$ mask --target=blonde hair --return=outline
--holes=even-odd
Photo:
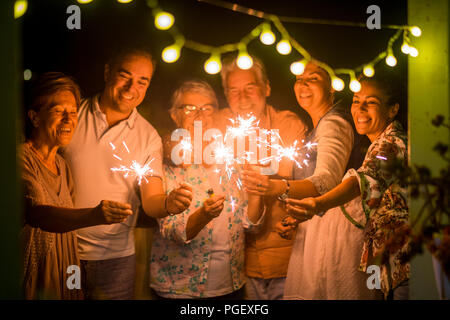
[[[218,107],[218,101],[215,93],[213,89],[207,82],[200,80],[189,80],[183,82],[173,93],[171,97],[170,103],[170,107],[169,111],[172,115],[180,105],[180,99],[182,95],[188,92],[192,92],[202,94],[209,97],[213,100],[215,109],[219,108]]]
[[[253,64],[251,68],[250,68],[254,73],[256,77],[257,82],[262,86],[269,85],[269,81],[267,75],[266,69],[262,61],[258,57],[252,56]],[[227,81],[229,73],[239,68],[236,63],[237,58],[234,54],[224,58],[222,62],[222,68],[221,73],[222,85],[225,91],[227,88]]]

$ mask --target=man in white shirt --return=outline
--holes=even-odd
[[[79,121],[71,143],[64,149],[63,154],[71,169],[75,183],[75,207],[88,207],[104,198],[130,203],[135,214],[122,223],[113,225],[103,225],[78,230],[78,245],[81,262],[83,290],[87,299],[132,299],[134,295],[135,261],[134,235],[133,230],[140,204],[148,216],[158,218],[183,212],[189,205],[192,198],[191,187],[184,183],[166,196],[164,190],[162,180],[162,146],[161,139],[156,130],[137,112],[136,108],[144,99],[154,71],[155,63],[151,55],[144,48],[125,48],[117,52],[105,66],[104,75],[105,87],[102,93],[83,101],[78,114]],[[136,162],[142,166],[148,164],[153,171],[140,181],[136,177],[111,170],[122,166],[129,167]]]

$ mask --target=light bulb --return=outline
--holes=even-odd
[[[306,63],[305,63],[303,59],[302,61],[298,61],[294,62],[290,65],[290,71],[295,75],[300,75],[304,73]]]
[[[413,36],[417,37],[421,36],[421,32],[422,33],[420,28],[416,26],[414,26],[410,28],[410,31]]]
[[[161,30],[167,30],[172,27],[172,26],[174,23],[174,16],[171,14],[167,12],[158,12],[160,13],[156,14],[154,23],[155,23],[156,28],[157,28]]]
[[[332,83],[332,87],[337,91],[342,91],[344,87],[344,81],[341,79],[337,77],[333,77]]]
[[[172,63],[178,60],[180,55],[180,47],[176,45],[172,45],[170,46],[165,48],[162,53],[162,60],[168,63]]]
[[[134,0],[116,0],[120,3],[129,3]]]
[[[32,77],[32,73],[30,69],[26,69],[25,71],[24,69],[24,79],[25,81],[29,81]]]
[[[358,80],[354,79],[352,81],[351,79],[349,86],[351,91],[357,93],[355,92],[359,92],[361,89],[361,84]]]
[[[216,74],[221,71],[222,66],[221,64],[220,57],[217,55],[213,55],[205,62],[204,67],[205,71],[209,74]]]
[[[386,61],[385,59],[387,65],[393,67],[397,64],[397,59],[391,54],[390,54],[386,57]]]
[[[283,55],[286,55],[290,53],[292,49],[291,45],[290,45],[289,41],[285,40],[281,40],[277,45],[276,47],[278,52]]]
[[[91,2],[94,0],[77,0],[78,3],[82,4],[86,4]]]
[[[27,10],[28,4],[27,0],[16,0],[14,6],[14,18],[17,19],[24,15]]]
[[[237,59],[237,66],[241,69],[246,70],[251,68],[253,64],[253,61],[251,57],[246,53],[240,53]]]
[[[401,47],[401,51],[405,54],[409,54],[410,50],[410,46],[405,42],[406,43],[403,43]]]
[[[263,44],[268,45],[272,45],[275,41],[276,40],[275,36],[271,30],[265,30],[267,31],[263,31],[260,35],[260,40]]]
[[[372,65],[366,65],[363,70],[364,75],[367,77],[372,77],[374,75],[375,71]]]
[[[416,48],[411,46],[409,49],[409,52],[410,56],[415,57],[417,57],[419,53],[417,49]]]

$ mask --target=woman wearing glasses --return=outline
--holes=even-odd
[[[244,282],[244,225],[250,229],[258,227],[247,218],[246,201],[243,193],[234,182],[228,180],[215,164],[204,159],[200,165],[194,159],[193,154],[198,151],[185,150],[190,156],[183,155],[184,162],[179,163],[180,157],[176,157],[172,142],[167,140],[164,146],[166,156],[164,164],[166,193],[179,185],[187,183],[193,186],[193,198],[190,207],[181,214],[158,219],[159,229],[156,233],[153,241],[151,259],[151,286],[159,297],[169,299],[210,298],[241,299]],[[172,95],[170,114],[175,123],[185,134],[189,133],[194,146],[194,126],[201,124],[203,134],[214,127],[214,120],[218,110],[216,96],[210,85],[202,81],[186,81]]]

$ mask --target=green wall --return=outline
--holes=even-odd
[[[449,144],[449,131],[444,128],[436,128],[432,126],[431,121],[437,114],[445,115],[447,123],[449,118],[449,57],[448,53],[449,45],[449,0],[408,0],[408,25],[418,25],[422,30],[422,36],[418,38],[413,38],[413,44],[419,51],[419,56],[415,58],[409,58],[408,70],[409,126],[409,150],[410,162],[414,164],[427,165],[436,175],[445,163],[432,148],[439,141]],[[438,295],[436,287],[430,254],[428,252],[412,261],[411,272],[410,295],[411,299],[437,299]],[[413,200],[410,204],[412,220],[417,213],[420,203]]]
[[[21,215],[17,174],[16,149],[18,126],[19,96],[19,77],[18,68],[20,56],[18,49],[18,34],[13,15],[13,0],[0,1],[0,40],[1,44],[0,57],[0,92],[2,112],[0,119],[0,148],[1,152],[0,163],[2,169],[0,188],[0,202],[1,206],[0,215],[0,299],[10,299],[21,298],[20,279],[21,268],[20,263],[19,235],[20,231]]]

